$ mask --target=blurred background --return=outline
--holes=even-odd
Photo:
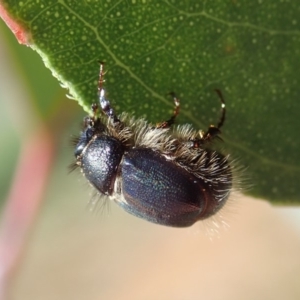
[[[88,203],[94,193],[79,172],[68,173],[68,166],[73,162],[73,151],[70,141],[72,137],[78,134],[84,113],[75,101],[66,99],[67,90],[60,87],[58,82],[44,66],[39,56],[29,48],[20,45],[1,21],[0,26],[0,180],[0,199],[3,226],[7,210],[7,200],[16,199],[24,206],[18,206],[18,218],[12,224],[21,224],[22,216],[29,212],[30,217],[22,236],[25,243],[15,243],[21,249],[13,266],[9,288],[10,299],[23,300],[46,299],[138,299],[176,300],[185,299],[300,299],[300,209],[296,207],[275,207],[264,201],[237,194],[222,214],[228,225],[226,230],[219,221],[218,233],[210,234],[212,228],[217,228],[212,222],[199,223],[188,229],[166,228],[140,220],[121,211],[113,202],[91,213]],[[13,192],[21,168],[26,175],[29,182],[18,187],[19,192]],[[45,164],[45,169],[34,178],[33,174],[37,166]],[[33,202],[27,190],[40,189]],[[9,236],[11,242],[19,233],[17,225]],[[36,152],[30,150],[32,145],[37,152],[36,159],[26,159]],[[8,247],[7,253],[12,253],[17,249]],[[26,168],[22,168],[24,160],[29,162]],[[41,184],[38,179],[45,179]]]

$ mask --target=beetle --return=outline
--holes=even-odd
[[[76,144],[74,153],[76,160],[76,166],[80,167],[82,172],[91,185],[95,187],[101,196],[105,196],[113,200],[126,211],[133,215],[154,223],[174,227],[185,227],[193,225],[197,221],[206,219],[215,214],[223,207],[229,197],[232,186],[232,170],[229,158],[218,151],[211,149],[212,142],[219,137],[226,116],[225,103],[221,91],[216,90],[222,104],[222,113],[218,126],[210,125],[207,131],[196,131],[189,125],[182,125],[172,128],[180,109],[180,101],[174,93],[170,93],[174,102],[174,112],[170,119],[154,125],[141,118],[135,119],[124,113],[117,117],[107,97],[103,87],[104,79],[104,63],[100,63],[100,70],[98,86],[99,106],[93,103],[92,108],[93,114],[84,118],[84,128]],[[98,114],[100,108],[103,115]]]

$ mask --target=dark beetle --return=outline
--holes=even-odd
[[[232,185],[232,175],[229,158],[207,147],[220,133],[220,129],[225,120],[225,104],[221,92],[216,90],[222,102],[222,116],[218,126],[210,126],[206,132],[192,130],[191,126],[187,125],[179,126],[172,131],[171,126],[179,112],[179,99],[171,92],[175,105],[174,114],[170,119],[154,126],[149,124],[143,119],[133,119],[124,114],[117,117],[109,102],[105,97],[105,91],[102,86],[104,80],[103,63],[101,63],[98,89],[100,106],[106,117],[98,117],[98,105],[92,105],[94,114],[85,118],[84,127],[75,149],[76,165],[80,166],[83,173],[89,182],[103,195],[107,195],[129,213],[154,223],[176,227],[185,227],[212,216],[222,208],[229,196]]]

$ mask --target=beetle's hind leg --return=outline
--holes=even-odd
[[[221,132],[220,128],[222,127],[224,123],[226,118],[226,114],[225,101],[221,92],[219,89],[215,90],[219,97],[220,98],[222,111],[220,119],[217,126],[213,125],[210,125],[206,132],[202,131],[200,131],[200,138],[194,139],[195,140],[190,140],[189,143],[191,143],[191,147],[196,148],[198,148],[205,144],[210,142],[215,139],[222,139],[218,136],[222,133]]]
[[[173,124],[174,124],[176,118],[179,113],[180,107],[180,100],[179,100],[174,92],[170,92],[169,95],[173,98],[174,104],[174,110],[173,114],[170,119],[167,120],[157,124],[155,128],[158,129],[162,128],[163,129],[168,128]]]

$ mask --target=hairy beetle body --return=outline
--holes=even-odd
[[[210,149],[209,145],[218,135],[225,119],[225,105],[221,92],[217,91],[222,101],[223,113],[218,126],[210,126],[207,132],[195,131],[188,125],[182,125],[172,130],[171,126],[179,112],[179,99],[172,93],[175,105],[174,115],[168,120],[154,126],[141,119],[133,119],[124,114],[117,117],[105,96],[105,92],[102,87],[103,79],[103,65],[101,63],[99,85],[99,96],[100,106],[107,118],[97,116],[97,106],[93,105],[94,115],[85,118],[85,127],[77,143],[74,153],[76,158],[76,162],[89,182],[103,195],[110,197],[126,211],[136,216],[157,224],[176,227],[186,227],[211,216],[221,209],[228,199],[232,185],[232,172],[228,157]]]

